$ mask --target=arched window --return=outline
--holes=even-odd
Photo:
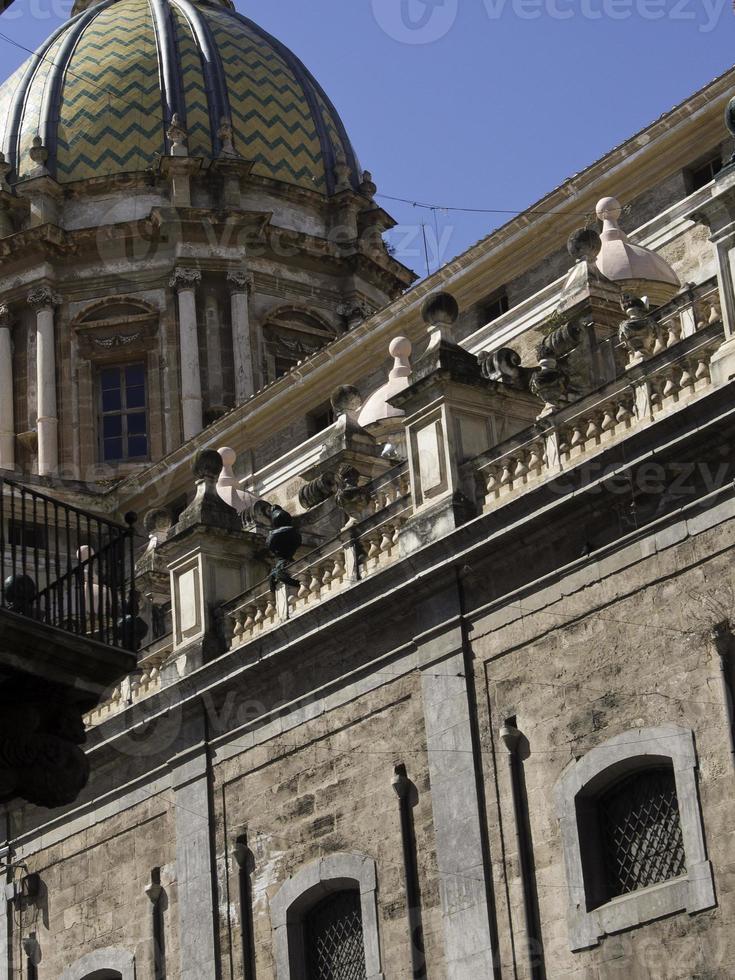
[[[126,950],[107,948],[87,953],[64,971],[61,976],[61,980],[136,980],[135,960],[134,955]]]
[[[359,854],[339,853],[324,857],[305,867],[283,884],[269,904],[274,931],[277,980],[383,980],[379,939],[376,894],[377,886],[374,860]]]
[[[309,357],[319,349],[336,338],[336,332],[328,324],[313,314],[296,308],[282,308],[271,315],[263,327],[263,341],[265,364],[265,377],[267,381],[272,381],[288,373],[300,362]]]
[[[596,945],[602,937],[679,911],[697,912],[715,905],[711,865],[706,857],[696,782],[696,757],[692,732],[674,725],[622,733],[594,748],[565,769],[555,789],[568,886],[568,913],[571,949],[576,950]]]
[[[80,410],[79,440],[82,465],[140,463],[161,452],[161,394],[158,342],[159,311],[146,301],[133,297],[117,296],[98,301],[85,309],[72,323],[79,356],[78,396],[80,406],[94,405],[94,411]]]
[[[358,889],[343,889],[327,896],[316,904],[304,917],[305,944],[307,959],[307,980],[365,980],[366,974],[360,893]]]

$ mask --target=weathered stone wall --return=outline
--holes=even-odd
[[[727,717],[718,678],[718,659],[708,635],[714,623],[735,614],[732,550],[735,543],[735,523],[731,521],[686,540],[679,526],[658,541],[658,553],[649,540],[634,544],[598,563],[593,562],[474,619],[473,649],[478,661],[478,710],[483,722],[483,747],[491,850],[499,886],[496,892],[503,962],[511,963],[513,935],[522,975],[527,975],[522,943],[522,893],[506,759],[497,733],[508,718],[515,718],[524,738],[521,750],[547,974],[550,978],[572,977],[687,978],[698,976],[724,978],[731,975],[735,913],[735,855],[730,808],[733,773],[727,739]],[[718,907],[690,916],[684,912],[603,939],[595,949],[570,953],[566,910],[568,897],[560,832],[553,795],[555,784],[567,764],[614,735],[673,722],[693,731],[699,763],[699,790],[708,856],[713,864]]]
[[[81,957],[95,951],[124,950],[134,954],[138,977],[154,977],[151,904],[144,890],[151,880],[151,870],[159,866],[165,891],[164,910],[167,954],[174,963],[178,958],[178,930],[175,849],[170,799],[159,795],[69,836],[27,858],[28,871],[40,873],[42,883],[41,898],[37,905],[16,913],[13,929],[14,977],[26,976],[25,957],[21,957],[20,940],[35,931],[41,952],[38,976],[58,978]]]
[[[243,978],[236,870],[230,854],[228,866],[225,849],[240,828],[246,828],[252,855],[252,886],[257,975],[267,980],[275,977],[273,941],[269,903],[285,880],[319,858],[340,852],[356,852],[376,860],[378,887],[378,925],[385,977],[412,977],[398,798],[391,785],[395,763],[403,762],[415,787],[414,821],[418,855],[425,943],[430,977],[441,978],[443,960],[439,897],[419,681],[414,674],[312,720],[259,748],[239,754],[215,767],[216,831],[223,978]]]

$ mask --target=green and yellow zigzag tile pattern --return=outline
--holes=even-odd
[[[62,33],[37,66],[26,96],[20,127],[18,176],[28,176],[33,166],[28,152],[34,135],[45,136],[44,95],[53,81],[56,66],[64,71],[59,105],[50,108],[57,121],[56,159],[49,158],[49,167],[62,182],[148,169],[164,148],[164,120],[157,44],[149,0],[119,0],[96,12],[81,32],[65,66],[57,63],[67,32]],[[225,8],[193,0],[209,27],[219,51],[234,129],[235,148],[246,159],[254,161],[254,173],[325,193],[328,185],[323,149],[304,85],[308,85],[319,107],[321,132],[326,131],[337,153],[342,142],[334,114],[311,84],[298,78],[290,62],[273,43]],[[199,43],[182,9],[171,2],[171,15],[191,157],[211,158],[214,142],[209,98]],[[0,125],[6,129],[14,95],[24,75],[25,64],[0,89]],[[2,145],[8,151],[10,134],[5,131]]]
[[[58,137],[57,178],[62,181],[88,178],[116,172],[139,171],[151,165],[155,153],[163,151],[163,128],[158,59],[152,20],[147,0],[122,0],[99,13],[85,29],[69,63],[62,92]]]
[[[19,171],[21,175],[36,166],[30,158],[29,153],[33,138],[41,132],[41,115],[44,93],[63,38],[59,38],[49,50],[45,58],[38,67],[25,104],[20,128],[19,149],[21,167]]]
[[[303,89],[286,63],[268,43],[226,12],[207,7],[203,10],[213,32],[221,57],[226,78],[235,137],[235,148],[244,157],[256,162],[252,172],[324,192],[326,188],[324,164],[319,138]]]
[[[173,3],[171,9],[175,27],[183,91],[189,151],[190,156],[212,158],[212,139],[207,94],[199,51],[187,19]]]

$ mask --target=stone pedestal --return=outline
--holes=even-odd
[[[224,650],[222,626],[216,619],[216,609],[223,603],[235,598],[268,576],[268,567],[256,556],[263,550],[264,542],[260,536],[243,532],[238,513],[223,501],[217,493],[216,482],[223,463],[217,452],[207,449],[198,455],[194,465],[197,481],[195,498],[157,548],[157,558],[166,562],[170,578],[174,641],[174,655],[170,664],[164,667],[161,678],[165,686]]]
[[[64,196],[59,184],[50,176],[41,174],[37,177],[20,182],[16,186],[17,195],[28,202],[30,226],[34,227],[46,224],[59,224],[59,208]]]
[[[446,534],[473,515],[472,488],[465,485],[461,464],[490,448],[497,440],[492,409],[494,386],[483,378],[476,358],[451,342],[442,341],[433,353],[428,354],[415,367],[413,384],[403,392],[391,399],[391,403],[406,412],[405,425],[414,513],[401,535],[402,549],[407,552]]]

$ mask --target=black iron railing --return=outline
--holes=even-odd
[[[127,515],[124,527],[6,479],[0,478],[0,606],[56,628],[92,638],[113,647],[135,650],[139,641],[135,586],[134,529],[135,515]]]

